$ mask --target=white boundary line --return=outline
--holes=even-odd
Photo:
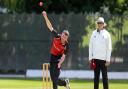
[[[75,78],[82,79],[86,78],[89,79],[93,79],[94,75],[93,71],[83,70],[63,70],[62,72],[61,70],[61,74],[60,77],[67,78]],[[111,79],[128,79],[128,72],[108,72],[108,78]],[[42,77],[42,70],[34,70],[28,69],[26,75],[26,77]],[[101,79],[101,76],[100,77]]]

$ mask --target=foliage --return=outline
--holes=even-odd
[[[107,7],[111,14],[116,13],[121,14],[128,10],[128,0],[0,0],[0,6],[3,7],[8,8],[11,12],[15,12],[22,13],[20,12],[24,13],[23,12],[31,13],[33,12],[40,13],[43,11],[41,10],[46,10],[48,12],[62,13],[62,12],[66,13],[73,12],[78,13],[83,12],[81,13],[90,12],[101,12],[106,9]],[[43,1],[43,6],[41,7],[39,6],[39,2],[42,1]]]

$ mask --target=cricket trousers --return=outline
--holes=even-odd
[[[58,89],[58,85],[61,86],[66,86],[66,84],[65,80],[59,78],[60,72],[60,68],[58,68],[58,62],[52,62],[51,60],[50,65],[50,74],[53,85],[53,89]]]
[[[105,65],[106,61],[97,59],[94,59],[96,64],[96,69],[94,71],[94,89],[99,89],[99,84],[100,74],[100,70],[102,73],[102,79],[103,85],[103,89],[108,89],[108,81],[107,68]]]

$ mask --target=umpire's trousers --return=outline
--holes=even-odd
[[[100,73],[101,70],[102,74],[102,79],[103,85],[103,89],[108,89],[108,80],[107,71],[107,67],[105,65],[106,61],[97,59],[95,59],[96,67],[96,69],[94,71],[94,89],[99,89],[99,83]]]
[[[53,84],[53,89],[58,89],[58,85],[61,86],[66,86],[66,84],[65,80],[61,79],[59,79],[60,71],[60,69],[58,67],[58,62],[50,62],[50,74]]]

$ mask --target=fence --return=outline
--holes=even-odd
[[[1,71],[10,71],[8,70],[15,71],[24,71],[27,69],[41,69],[42,63],[48,62],[48,60],[50,56],[50,52],[49,52],[51,44],[52,38],[51,34],[47,29],[46,25],[42,16],[41,15],[31,14],[27,14],[23,13],[25,14],[0,14],[0,67]],[[66,14],[57,14],[51,13],[53,14],[48,14],[50,19],[52,23],[55,28],[60,34],[63,29],[68,29],[70,33],[70,50],[67,56],[66,60],[63,65],[63,69],[84,69],[88,70],[89,69],[88,64],[88,43],[90,35],[89,34],[94,30],[96,17],[100,16],[96,14],[80,14],[82,13],[76,14],[72,13]],[[108,28],[110,33],[111,33],[113,44],[112,60],[112,64],[109,68],[109,71],[128,71],[128,55],[127,57],[128,49],[128,34],[127,27],[126,23],[128,23],[127,18],[123,18],[123,20],[120,20],[119,16],[103,15],[108,25],[107,30]],[[118,26],[121,22],[123,24],[119,26]]]

